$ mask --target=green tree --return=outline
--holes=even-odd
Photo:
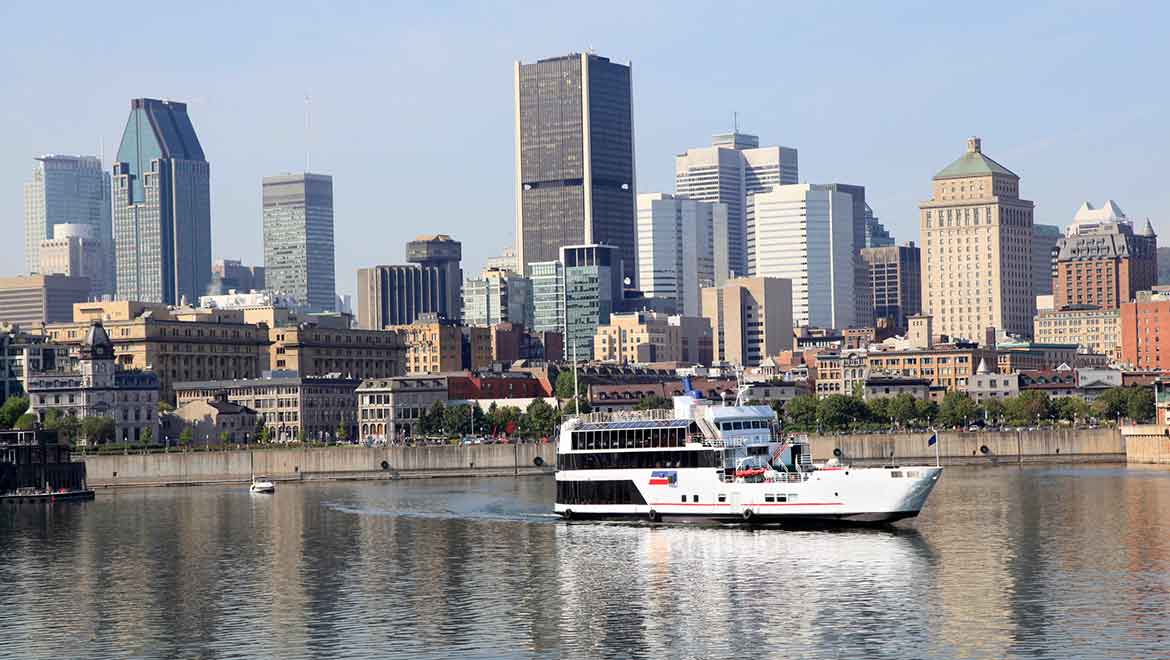
[[[1093,414],[1101,418],[1115,420],[1128,413],[1129,396],[1124,387],[1114,387],[1101,393],[1091,406]]]
[[[30,413],[23,413],[11,427],[18,430],[31,430],[37,422],[37,415]]]
[[[815,397],[810,395],[798,395],[786,403],[784,407],[785,418],[790,426],[795,430],[814,430],[817,424],[818,403]]]
[[[256,442],[263,444],[270,442],[271,438],[271,434],[267,426],[266,427],[261,421],[257,426],[258,430],[255,435]]]
[[[903,392],[891,398],[888,407],[888,412],[890,417],[898,426],[903,428],[910,427],[918,417],[918,402],[913,395]]]
[[[150,445],[153,441],[153,429],[147,426],[144,430],[141,436],[141,443],[144,445]]]
[[[574,376],[572,370],[563,370],[558,374],[555,386],[555,393],[558,399],[563,401],[574,398]],[[577,389],[577,396],[585,397],[587,393],[587,385],[584,383],[579,383]]]
[[[421,433],[425,435],[434,435],[440,433],[442,429],[445,415],[446,405],[441,401],[435,401],[429,409],[423,413],[419,420],[418,426]]]
[[[514,433],[519,429],[519,425],[522,415],[522,411],[518,408],[514,406],[506,406],[495,408],[493,403],[493,408],[489,410],[486,421],[488,428],[493,434],[498,433]]]
[[[193,441],[193,430],[188,426],[182,430],[179,436],[179,445],[186,447],[191,445]]]
[[[75,415],[67,414],[57,418],[55,421],[55,426],[60,438],[70,444],[75,444],[81,433],[81,421]]]
[[[1125,414],[1136,423],[1144,423],[1154,420],[1156,410],[1153,390],[1149,387],[1129,387],[1128,400]]]
[[[475,415],[475,429],[484,430],[484,416],[479,407],[466,404],[462,404],[454,406],[448,406],[444,409],[442,417],[442,431],[449,435],[473,434],[471,416]]]
[[[521,420],[521,431],[525,436],[534,437],[551,437],[554,432],[559,421],[559,412],[542,399],[534,399],[527,408]]]
[[[9,396],[0,407],[0,428],[8,429],[13,428],[17,421],[28,411],[29,405],[29,401],[27,397],[19,396]]]
[[[654,394],[642,397],[638,404],[637,403],[634,410],[654,410],[661,409],[668,410],[673,408],[673,404],[671,400],[659,395]]]
[[[113,441],[115,433],[115,425],[113,419],[106,417],[97,416],[93,417],[87,417],[81,420],[80,429],[81,434],[89,444],[99,444]]]
[[[1006,416],[1010,424],[1021,425],[1027,425],[1036,423],[1042,419],[1048,418],[1051,414],[1051,401],[1046,393],[1035,390],[1028,390],[1015,397],[1004,400]]]
[[[834,430],[847,429],[854,423],[865,420],[868,410],[862,401],[851,396],[836,394],[821,399],[817,405],[817,420],[820,426],[827,430]]]
[[[1002,400],[994,398],[990,398],[985,400],[980,404],[980,408],[984,417],[989,423],[998,424],[1004,418],[1005,412],[1005,407]]]
[[[1088,416],[1090,406],[1080,397],[1074,396],[1054,398],[1051,402],[1051,414],[1056,418],[1074,423]]]
[[[915,417],[918,422],[924,425],[930,425],[935,422],[939,414],[940,408],[936,402],[928,400],[916,400],[915,405]]]
[[[938,417],[939,424],[949,427],[959,427],[968,425],[976,419],[978,414],[978,406],[972,398],[964,393],[953,391],[946,394],[940,407]]]
[[[174,412],[175,406],[168,402],[164,400],[157,401],[157,410],[160,414],[164,414]]]
[[[218,435],[218,440],[221,445],[225,445],[229,443],[230,439],[230,433],[226,431],[221,431]]]
[[[297,433],[297,441],[300,443],[305,443],[307,439],[307,434],[304,428],[300,428]]]
[[[348,434],[348,430],[344,423],[339,423],[336,430],[335,435],[337,442],[342,443],[348,442],[349,438]]]
[[[894,400],[890,397],[878,397],[866,402],[866,406],[868,409],[868,415],[871,420],[885,424],[890,422],[892,418],[891,407]]]

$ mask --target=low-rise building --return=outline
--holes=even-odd
[[[39,372],[47,372],[70,369],[72,364],[70,347],[45,341],[45,336],[21,332],[16,328],[10,326],[6,328],[0,328],[0,400],[13,396],[19,396],[27,392],[29,376]]]
[[[1132,368],[1148,370],[1170,370],[1170,294],[1159,292],[1144,292],[1139,292],[1136,300],[1122,303],[1120,312],[1121,326],[1119,341],[1122,363]],[[1161,337],[1167,337],[1168,349],[1164,354],[1161,350]]]
[[[551,396],[553,392],[545,387],[540,380],[525,372],[484,372],[466,371],[446,374],[449,398],[453,400],[523,398],[534,398]]]
[[[177,381],[252,378],[268,368],[268,327],[245,324],[241,312],[187,308],[173,308],[160,304],[125,301],[77,303],[73,308],[73,322],[48,325],[45,333],[51,342],[76,347],[83,342],[92,321],[100,321],[113,344],[118,365],[125,369],[148,371],[158,376],[163,400],[174,401],[173,383]]]
[[[417,425],[425,413],[437,402],[445,403],[449,400],[447,376],[422,375],[380,379],[368,379],[362,382],[357,389],[358,417],[361,438],[391,442],[410,438],[418,434]]]
[[[524,326],[509,322],[496,324],[490,327],[491,357],[493,362],[512,362],[518,360],[540,360],[559,361],[563,359],[562,338],[560,332],[546,331],[527,331]]]
[[[91,417],[105,417],[114,421],[114,440],[118,442],[146,442],[159,439],[157,410],[160,388],[159,380],[155,373],[120,368],[115,359],[115,347],[101,323],[93,323],[80,344],[77,370],[60,370],[33,374],[28,377],[29,411],[43,421],[50,410],[80,419]],[[94,439],[84,438],[87,443]]]
[[[232,380],[176,382],[174,388],[179,407],[193,400],[206,400],[225,395],[228,401],[248,407],[261,416],[272,441],[285,442],[304,440],[323,442],[338,439],[339,428],[344,429],[346,438],[354,438],[358,435],[356,390],[361,380],[335,374],[323,376],[303,376],[293,372],[271,372],[260,378]]]
[[[1038,312],[1034,322],[1034,336],[1036,342],[1044,344],[1073,344],[1093,353],[1113,356],[1118,346],[1120,337],[1120,309],[1116,308],[1103,309],[1095,306],[1080,306]]]
[[[335,373],[359,380],[366,378],[384,378],[403,375],[406,350],[403,336],[393,331],[352,329],[345,323],[318,323],[307,322],[296,325],[274,327],[267,331],[272,342],[268,348],[270,364],[275,371],[294,371],[307,376],[322,376]]]
[[[245,444],[256,441],[256,431],[259,415],[252,408],[229,401],[225,392],[221,392],[213,399],[200,399],[188,401],[172,413],[182,421],[183,425],[191,429],[193,442],[203,444],[216,444],[220,443]]]
[[[1077,383],[1076,374],[1072,369],[1044,369],[1023,371],[1018,374],[1020,392],[1033,391],[1043,392],[1051,398],[1075,396],[1079,395]]]
[[[967,381],[975,372],[980,360],[987,360],[989,365],[995,361],[995,352],[984,348],[936,345],[932,348],[895,351],[870,351],[867,355],[867,365],[871,375],[884,374],[900,375],[912,378],[925,378],[935,385],[944,387],[950,391],[960,391],[966,387]]]
[[[1082,358],[1077,344],[1049,344],[1025,341],[999,342],[996,347],[997,369],[1002,373],[1012,373],[1017,371],[1054,369],[1062,365],[1075,366],[1081,363]]]
[[[868,376],[867,355],[865,351],[820,352],[815,356],[816,370],[815,389],[818,399],[835,394],[851,396],[863,386]]]
[[[863,399],[869,401],[880,398],[893,397],[903,394],[909,394],[919,400],[930,400],[932,385],[930,379],[887,375],[874,375],[866,379],[863,388]]]
[[[973,399],[978,402],[990,399],[1002,399],[1017,396],[1019,392],[1018,375],[1013,373],[1002,374],[991,370],[985,359],[980,361],[976,373],[968,378],[964,391]]]
[[[594,360],[624,364],[642,364],[654,362],[681,362],[681,344],[679,326],[670,324],[666,315],[648,311],[640,311],[627,314],[611,314],[608,324],[598,326],[594,338]]]
[[[1117,369],[1093,367],[1082,367],[1074,370],[1078,389],[1081,397],[1088,401],[1094,401],[1105,391],[1118,387],[1123,387],[1124,381],[1123,372]]]
[[[405,347],[405,374],[388,374],[391,375],[420,375],[456,371],[462,368],[463,358],[463,334],[460,326],[435,314],[421,314],[414,323],[407,325],[388,326],[387,330],[398,335]]]

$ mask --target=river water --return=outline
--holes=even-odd
[[[281,484],[274,496],[251,496],[243,486],[101,491],[94,502],[0,508],[0,658],[263,658],[628,657],[955,658],[1142,658],[1170,656],[1170,471],[1113,466],[948,468],[919,519],[880,530],[795,531],[562,522],[548,514],[554,488],[551,478]]]

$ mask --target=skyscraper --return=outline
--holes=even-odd
[[[447,235],[419,236],[407,244],[407,260],[414,263],[407,265],[384,265],[358,269],[358,322],[364,329],[379,330],[387,326],[409,325],[423,314],[434,314],[445,321],[457,321],[460,314],[459,304],[462,279],[460,264],[461,244]]]
[[[604,244],[616,246],[625,276],[636,281],[635,242],[635,181],[631,67],[588,52],[540,60],[529,65],[516,62],[514,72],[517,208],[517,260],[521,270],[533,263],[555,261],[563,245]]]
[[[709,320],[713,333],[713,362],[757,367],[764,359],[794,348],[792,282],[786,279],[765,277],[746,277],[729,280],[723,286],[704,289],[702,293],[703,316]]]
[[[777,146],[760,148],[758,136],[735,132],[714,136],[712,146],[690,149],[676,157],[676,196],[726,204],[728,209],[728,219],[725,227],[717,227],[715,244],[727,246],[725,254],[716,255],[716,284],[720,285],[729,277],[744,276],[747,272],[745,210],[748,195],[767,190],[778,184],[796,184],[798,180],[798,154],[796,149]]]
[[[749,197],[747,211],[748,247],[748,270],[753,277],[780,278],[791,281],[792,320],[796,325],[843,329],[854,325],[856,306],[854,248],[856,198],[835,185],[775,185],[770,191],[757,193]]]
[[[267,288],[292,297],[312,312],[334,311],[336,306],[333,192],[331,176],[307,173],[264,177],[262,184],[263,210],[264,275]]]
[[[469,326],[490,326],[507,322],[518,324],[526,328],[532,328],[532,281],[510,270],[487,268],[476,278],[469,278],[464,281],[462,289],[463,312],[462,317],[463,324]]]
[[[921,312],[921,266],[920,249],[911,242],[906,245],[862,248],[861,255],[870,273],[873,313],[876,319],[885,319],[897,331],[903,333],[908,329],[908,318]]]
[[[205,293],[211,277],[211,248],[209,166],[183,103],[141,98],[131,100],[131,110],[113,168],[113,220],[116,255],[116,294],[119,299],[177,304],[184,298],[193,303]]]
[[[1046,295],[1052,294],[1053,264],[1058,242],[1062,235],[1060,228],[1053,225],[1034,224],[1032,236],[1032,257],[1031,264],[1033,296]]]
[[[640,288],[649,298],[666,298],[676,301],[676,309],[685,316],[697,316],[701,314],[701,289],[715,285],[715,256],[714,227],[727,225],[727,205],[680,198],[661,193],[644,193],[638,195],[638,263]],[[726,249],[726,242],[721,242],[717,249]]]
[[[936,333],[974,340],[982,339],[990,327],[1027,336],[1031,334],[1035,299],[1032,295],[1031,250],[1034,203],[1019,197],[1019,177],[982,153],[980,138],[968,138],[966,153],[933,176],[933,198],[920,204],[920,213],[924,314],[932,315]]]
[[[102,243],[106,254],[104,269],[113,269],[113,258],[110,195],[110,174],[103,171],[101,161],[93,156],[47,155],[36,158],[31,180],[24,185],[25,245],[25,266],[28,273],[41,273],[39,253],[41,241],[54,239],[53,227],[59,224],[85,224],[92,227],[92,238]],[[113,293],[112,286],[102,285],[101,293]]]

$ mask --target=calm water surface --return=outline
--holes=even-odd
[[[251,496],[243,486],[104,491],[91,503],[0,508],[0,658],[426,658],[460,657],[1127,658],[1170,657],[1170,472],[1122,467],[1049,467],[948,468],[924,512],[914,523],[886,530],[794,531],[560,522],[548,514],[554,483],[548,478],[282,484],[273,497]]]

